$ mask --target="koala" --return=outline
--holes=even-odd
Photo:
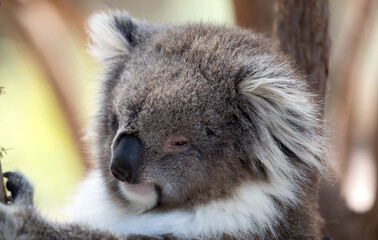
[[[133,19],[124,11],[97,12],[89,18],[90,52],[103,68],[97,112],[90,131],[95,166],[81,185],[70,209],[69,223],[56,223],[43,218],[34,207],[32,186],[21,173],[7,173],[7,188],[11,191],[12,201],[9,205],[0,204],[0,239],[136,239],[173,239],[178,240],[193,239],[321,239],[322,219],[318,211],[317,194],[319,178],[327,172],[326,149],[320,110],[306,84],[306,77],[298,71],[292,60],[282,52],[274,42],[257,33],[236,27],[227,27],[202,24],[191,24],[176,26],[151,24]]]

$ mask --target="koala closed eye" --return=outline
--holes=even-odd
[[[168,139],[167,139],[163,146],[163,151],[167,153],[183,152],[184,151],[189,148],[191,144],[190,140],[186,137],[173,137]]]

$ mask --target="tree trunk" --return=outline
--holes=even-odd
[[[281,48],[295,60],[298,65],[300,70],[308,76],[307,81],[311,92],[313,92],[321,109],[321,114],[324,115],[324,106],[328,75],[330,47],[330,42],[328,30],[329,18],[329,4],[328,0],[276,0],[274,7],[273,35],[279,40]],[[331,186],[327,183],[324,183],[325,188],[320,191],[330,190],[331,194],[327,195],[327,202],[335,200],[338,196],[332,193],[338,192],[336,186]]]
[[[316,94],[320,104],[324,107],[324,99],[327,85],[330,43],[328,32],[329,10],[328,0],[276,0],[275,11],[275,18],[273,29],[273,34],[279,39],[282,49],[295,59],[303,72],[309,76],[308,81],[312,92]]]
[[[246,28],[250,28],[258,32],[262,32],[268,36],[272,36],[272,22],[273,18],[272,14],[273,14],[272,8],[273,0],[233,0],[235,12],[235,16],[237,25]]]

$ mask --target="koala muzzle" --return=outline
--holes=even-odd
[[[114,151],[112,159],[111,167],[111,171],[114,177],[119,180],[124,182],[126,181],[129,183],[137,183],[138,174],[140,162],[140,158],[142,154],[143,149],[143,145],[140,139],[134,136],[123,136],[119,141]]]

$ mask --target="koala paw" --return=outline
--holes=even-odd
[[[5,174],[4,172],[4,177],[8,179],[7,184],[6,182],[6,187],[11,193],[11,202],[12,204],[21,205],[33,205],[34,188],[27,178],[22,174],[18,172],[6,172]]]
[[[6,188],[11,192],[11,202],[8,204],[0,203],[0,240],[7,239],[13,239],[17,240],[26,239],[32,239],[25,230],[32,229],[38,229],[38,225],[36,224],[39,220],[38,216],[35,212],[33,205],[33,199],[34,191],[33,187],[26,177],[22,174],[18,172],[8,172],[3,174],[8,180],[6,184]],[[34,227],[30,227],[28,226],[36,226]]]

